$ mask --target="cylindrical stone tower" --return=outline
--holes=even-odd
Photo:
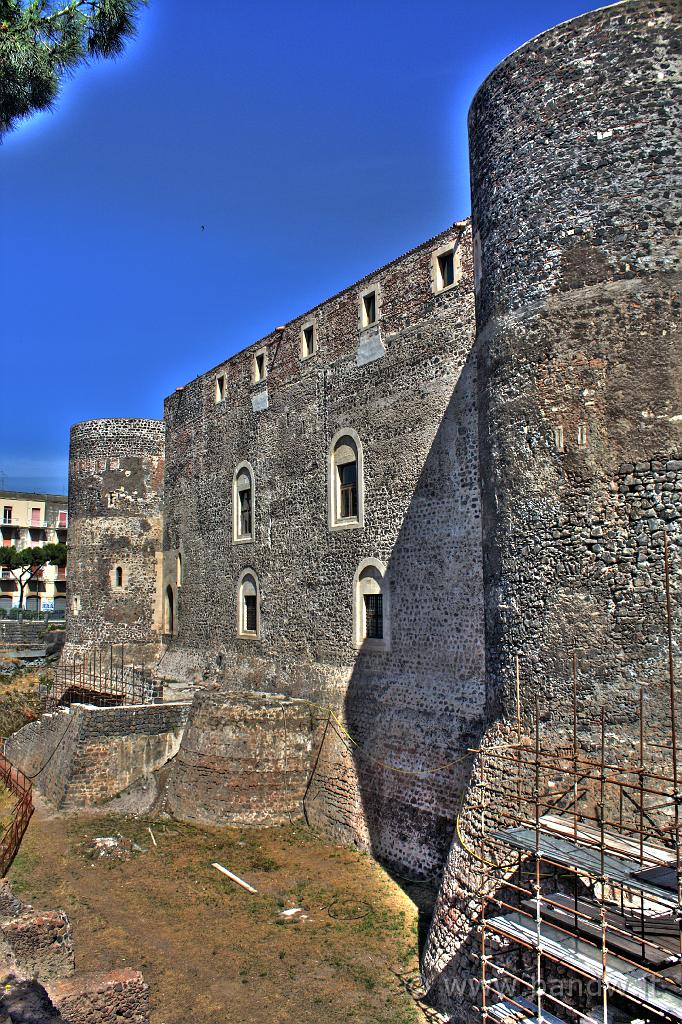
[[[66,638],[65,653],[67,657],[112,644],[125,646],[124,655],[126,663],[152,664],[158,659],[161,628],[161,602],[159,588],[162,543],[162,503],[164,464],[164,422],[145,419],[99,419],[79,423],[72,428],[69,469],[69,545]]]
[[[663,537],[668,532],[673,570],[679,565],[681,489],[682,363],[678,328],[680,276],[677,256],[682,158],[679,109],[675,110],[678,7],[672,0],[627,0],[558,26],[520,48],[493,71],[476,94],[470,113],[473,227],[478,268],[476,301],[481,393],[480,434],[488,687],[493,707],[514,691],[514,658],[520,656],[529,692],[540,691],[545,713],[558,719],[569,710],[571,655],[577,651],[582,701],[597,710],[604,701],[626,718],[638,705],[632,681],[663,684],[667,678]],[[660,700],[663,724],[668,701]]]
[[[667,758],[671,739],[664,553],[665,536],[669,543],[674,656],[680,656],[680,516],[682,512],[682,374],[679,327],[680,122],[676,30],[680,8],[671,0],[626,0],[553,28],[518,49],[492,72],[476,94],[469,114],[478,348],[488,724],[481,747],[516,741],[516,656],[520,664],[521,722],[525,728],[538,696],[543,744],[557,750],[570,731],[573,707],[572,654],[578,663],[577,738],[582,749],[593,749],[604,705],[609,759],[624,760],[637,748],[639,694],[643,684],[648,763],[652,768]],[[480,943],[476,922],[484,896],[491,894],[488,865],[499,853],[485,831],[475,794],[491,781],[490,763],[483,755],[474,763],[470,791],[463,803],[424,958],[424,972],[434,994],[462,1020],[475,1018],[477,960]],[[490,800],[503,817],[505,799],[492,786]]]

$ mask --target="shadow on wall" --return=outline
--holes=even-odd
[[[423,942],[431,913],[432,891],[439,879],[454,834],[457,817],[467,788],[472,762],[469,748],[476,747],[484,729],[485,699],[485,661],[475,357],[472,352],[463,369],[421,470],[399,533],[389,557],[383,582],[384,646],[376,639],[365,639],[358,652],[345,697],[343,716],[348,733],[331,720],[305,805],[310,821],[347,840],[349,832],[379,860],[420,907],[420,937]],[[363,596],[356,582],[355,621],[363,615]]]

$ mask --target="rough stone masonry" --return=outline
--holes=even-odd
[[[523,707],[537,694],[548,731],[566,726],[572,651],[579,653],[582,726],[587,744],[601,705],[608,702],[619,741],[628,746],[636,691],[645,684],[650,734],[666,742],[671,724],[662,695],[666,669],[663,537],[668,537],[672,573],[676,660],[679,666],[679,527],[682,481],[679,309],[680,118],[677,5],[665,0],[625,0],[549,30],[511,54],[483,83],[471,106],[472,221],[453,226],[189,383],[166,399],[163,421],[95,420],[72,428],[70,483],[71,562],[66,655],[114,642],[130,644],[160,677],[198,686],[169,786],[176,815],[257,818],[256,792],[263,797],[262,822],[268,821],[268,786],[282,809],[285,778],[312,822],[345,841],[358,842],[407,876],[445,875],[424,959],[426,978],[448,1003],[448,982],[464,975],[480,876],[453,834],[456,817],[469,827],[470,748],[504,735],[513,705],[515,658],[524,665]],[[268,767],[249,785],[231,787],[235,765],[257,766],[260,749]]]

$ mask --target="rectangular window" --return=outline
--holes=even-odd
[[[366,639],[383,639],[383,594],[364,594],[365,611]]]
[[[68,520],[68,515],[67,511],[59,511],[58,514],[57,529],[63,529],[67,528]]]
[[[582,448],[587,447],[588,443],[588,429],[586,424],[580,424],[577,429],[577,441],[578,447]]]
[[[558,452],[564,452],[564,434],[563,427],[559,425],[559,426],[554,427],[554,439],[555,447]]]
[[[261,352],[254,355],[253,374],[253,382],[258,383],[264,380],[267,374],[266,357],[266,352]]]
[[[239,514],[240,536],[250,536],[252,531],[252,513],[251,488],[239,491],[239,501],[240,505]]]
[[[4,506],[3,509],[3,523],[11,525],[12,521],[12,506]]]
[[[31,526],[36,527],[40,526],[41,522],[41,512],[40,508],[31,508]]]
[[[225,375],[220,375],[216,377],[215,402],[218,403],[224,401],[225,397]]]
[[[437,256],[438,268],[438,284],[439,290],[445,289],[454,283],[454,251],[450,250]]]
[[[304,327],[302,333],[301,356],[303,359],[308,358],[313,355],[316,349],[315,340],[315,334],[314,325],[311,325]]]
[[[363,326],[368,326],[376,322],[376,292],[372,291],[363,296]]]
[[[338,466],[340,493],[340,519],[357,518],[358,512],[357,462],[350,462]]]
[[[255,595],[244,595],[245,632],[253,633],[257,633],[257,607],[256,603],[257,599]]]

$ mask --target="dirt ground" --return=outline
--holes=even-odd
[[[293,825],[269,829],[198,829],[167,820],[55,815],[39,806],[10,874],[16,892],[39,908],[64,908],[72,921],[78,970],[106,970],[124,966],[142,970],[151,988],[151,1024],[410,1024],[426,1020],[406,988],[417,973],[417,912],[413,903],[379,866],[364,854],[330,845],[305,827]],[[142,847],[123,860],[112,859],[88,848],[93,838],[118,834]],[[210,866],[217,860],[258,888],[257,896],[247,893]],[[304,913],[282,918],[282,910],[302,907]]]

